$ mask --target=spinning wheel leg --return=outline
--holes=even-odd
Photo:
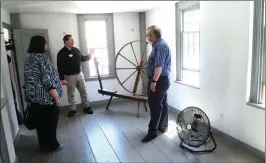
[[[147,105],[146,107],[146,102],[143,102],[144,106],[146,112],[148,112]]]
[[[140,102],[138,102],[138,106],[137,117],[139,117],[140,106]]]
[[[113,97],[113,94],[110,98],[106,107],[106,109],[107,111],[109,107]]]

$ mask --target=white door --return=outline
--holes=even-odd
[[[48,31],[47,29],[14,29],[14,35],[16,54],[17,68],[19,76],[19,81],[22,93],[22,97],[24,104],[23,109],[25,110],[26,107],[25,102],[23,86],[24,84],[24,62],[27,56],[27,52],[31,38],[31,37],[35,35],[39,35],[43,36],[46,40],[46,41],[49,46]]]

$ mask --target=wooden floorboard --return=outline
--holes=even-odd
[[[100,162],[98,163],[109,162],[159,162],[204,162],[260,162],[259,159],[247,153],[241,152],[237,148],[232,148],[217,139],[217,148],[213,153],[198,155],[189,153],[179,148],[180,140],[176,131],[176,115],[169,113],[169,128],[167,133],[161,134],[155,139],[147,143],[142,143],[141,140],[147,132],[149,119],[149,112],[145,112],[143,105],[141,108],[140,117],[136,118],[137,106],[137,102],[131,103],[122,103],[112,104],[107,112],[103,106],[94,109],[94,115],[86,115],[80,112],[71,118],[67,118],[67,110],[63,110],[60,114],[57,133],[58,135],[58,140],[66,145],[66,148],[60,151],[47,154],[41,153],[38,148],[38,142],[35,130],[29,131],[23,126],[21,126],[20,138],[16,148],[16,153],[19,159],[20,163],[79,163]]]

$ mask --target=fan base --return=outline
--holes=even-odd
[[[187,144],[186,146],[182,145],[184,144],[183,141],[181,141],[180,146],[181,148],[191,153],[210,153],[214,151],[216,149],[217,145],[215,139],[214,140],[211,130],[210,132],[210,138],[213,143],[214,143],[214,147],[212,149],[198,150],[194,150],[191,148],[187,147]],[[202,145],[205,145],[208,143],[206,141],[205,144]]]

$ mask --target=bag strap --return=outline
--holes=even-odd
[[[31,102],[27,102],[27,106],[24,112],[24,116],[27,115],[28,112],[31,104],[29,103]]]

